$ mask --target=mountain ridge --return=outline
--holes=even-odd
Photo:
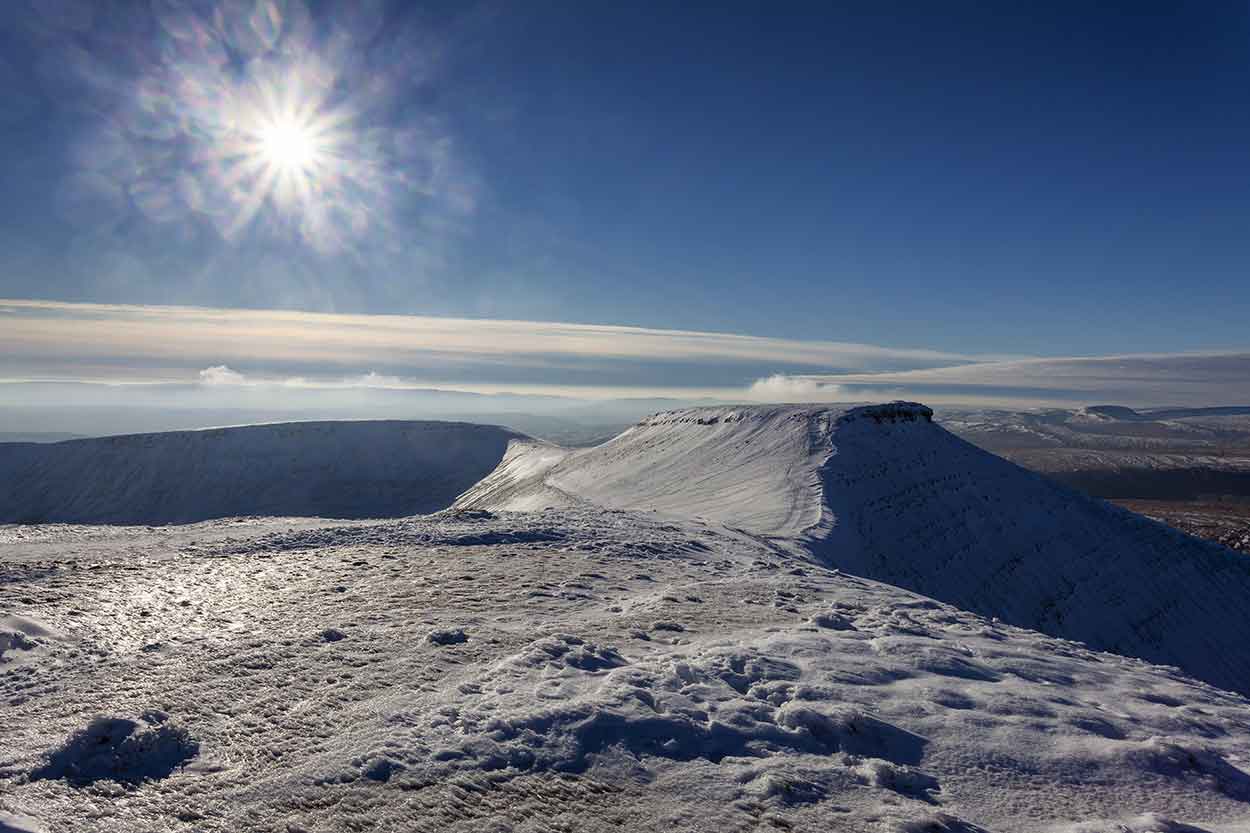
[[[975,447],[932,422],[932,410],[915,402],[840,410],[821,406],[764,406],[686,409],[654,415],[599,447],[563,454],[549,448],[541,461],[529,457],[535,446],[517,445],[508,462],[462,495],[457,507],[496,510],[538,509],[587,503],[617,510],[639,510],[722,523],[760,537],[800,547],[826,565],[921,593],[977,613],[1106,650],[1176,666],[1221,687],[1250,692],[1250,659],[1240,647],[1250,641],[1250,617],[1241,601],[1250,597],[1250,563],[1243,556],[1082,494]]]
[[[22,443],[0,444],[0,523],[42,523],[167,524],[241,515],[316,516],[350,518],[389,517],[432,512],[448,507],[458,494],[496,467],[511,440],[525,436],[506,428],[468,423],[428,421],[367,420],[281,423],[79,439],[47,444]]]
[[[593,449],[566,449],[501,427],[456,423],[388,421],[292,423],[0,447],[0,522],[172,523],[248,514],[368,518],[429,513],[443,509],[517,511],[575,507],[645,512],[725,526],[845,571],[930,596],[978,614],[1107,650],[1175,666],[1223,688],[1250,693],[1250,657],[1239,647],[1250,642],[1250,560],[1070,489],[973,446],[932,421],[933,411],[919,403],[899,402],[840,409],[823,406],[719,406],[659,412]]]

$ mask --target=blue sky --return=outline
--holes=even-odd
[[[1250,300],[1250,9],[1243,3],[931,3],[775,4],[390,3],[29,0],[0,10],[0,152],[11,162],[0,168],[0,299],[454,317],[472,335],[471,319],[577,322],[882,347],[879,364],[774,356],[650,357],[627,374],[594,349],[558,366],[443,372],[429,364],[328,362],[324,374],[378,372],[444,383],[583,385],[729,389],[778,372],[842,374],[933,368],[917,351],[946,356],[956,365],[992,358],[1245,352]],[[73,334],[55,352],[7,341],[11,377],[58,377],[100,355],[86,338],[77,360]],[[314,137],[295,162],[274,159],[268,127],[277,114]],[[254,356],[248,374],[316,373],[276,354]],[[114,358],[112,365],[178,372],[156,348]],[[189,352],[185,373],[229,362],[209,346]]]

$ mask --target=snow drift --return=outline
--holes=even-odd
[[[497,466],[510,442],[523,436],[500,427],[447,422],[389,421],[280,423],[276,424],[73,440],[50,444],[0,444],[0,523],[63,522],[165,524],[239,515],[314,516],[348,518],[390,517],[437,511],[450,505],[456,496]]]
[[[748,407],[695,409],[657,414],[597,448],[570,452],[531,442],[514,443],[499,468],[460,498],[459,507],[489,509],[529,509],[585,503],[720,522],[768,539],[797,541],[822,561],[847,571],[904,587],[978,613],[1110,651],[1182,667],[1190,674],[1227,689],[1250,692],[1250,608],[1250,560],[1068,489],[969,444],[931,422],[932,411],[913,402],[839,410],[820,407]]]

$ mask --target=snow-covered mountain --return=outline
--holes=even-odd
[[[661,412],[596,448],[568,450],[501,428],[458,423],[389,421],[296,423],[103,438],[47,444],[0,444],[0,522],[176,523],[236,515],[391,517],[435,512],[455,503],[461,509],[517,510],[585,506],[660,512],[667,516],[721,523],[785,546],[799,546],[826,564],[939,598],[968,610],[1108,650],[1184,667],[1189,673],[1226,688],[1250,692],[1250,654],[1231,646],[1250,643],[1250,561],[1067,489],[968,444],[932,422],[932,412],[921,404],[895,403],[840,411],[823,407],[720,407]]]
[[[696,409],[658,414],[599,447],[570,453],[527,441],[515,442],[499,468],[459,499],[458,507],[503,510],[589,504],[719,522],[777,542],[796,541],[827,565],[929,595],[971,611],[1107,650],[1186,668],[1189,673],[1226,688],[1250,692],[1250,574],[1250,560],[1059,485],[971,445],[931,421],[932,412],[920,404],[898,403],[839,411],[818,407],[748,407]]]
[[[1247,560],[1077,494],[972,446],[933,423],[927,407],[897,403],[840,411],[817,407],[718,408],[658,413],[598,448],[571,451],[501,429],[439,423],[349,423],[275,426],[56,444],[50,456],[4,450],[2,508],[56,499],[92,517],[193,506],[260,514],[284,492],[327,514],[404,514],[459,501],[449,510],[392,521],[273,517],[229,518],[182,526],[0,525],[0,833],[189,829],[216,833],[400,831],[843,830],[853,833],[1232,833],[1250,822],[1250,701],[1247,692]]]
[[[164,524],[240,515],[309,515],[346,518],[391,517],[438,511],[498,464],[511,441],[523,436],[504,428],[464,423],[400,421],[335,421],[276,424],[85,439],[46,444],[22,443],[0,444],[0,523],[58,522]]]
[[[729,523],[760,535],[795,538],[822,520],[819,468],[827,455],[832,412],[795,408],[711,408],[662,412],[646,419],[601,446],[582,450],[565,450],[529,440],[515,441],[499,468],[463,495],[456,505],[465,508],[524,510],[589,503],[621,509],[657,510],[671,514]]]

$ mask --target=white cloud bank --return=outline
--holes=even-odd
[[[269,378],[253,378],[236,371],[225,365],[214,365],[198,371],[198,380],[200,385],[208,387],[230,386],[234,387],[309,388],[349,389],[354,388],[389,389],[405,389],[419,386],[413,383],[406,382],[397,376],[385,375],[372,371],[363,374],[337,379],[325,379],[311,380],[304,377]]]
[[[846,395],[842,386],[807,377],[777,374],[759,379],[750,385],[747,391],[747,398],[753,401],[776,403],[787,403],[832,402],[842,401]]]
[[[235,385],[242,385],[246,382],[243,374],[237,372],[224,365],[216,365],[201,370],[198,375],[200,384],[208,386]]]

